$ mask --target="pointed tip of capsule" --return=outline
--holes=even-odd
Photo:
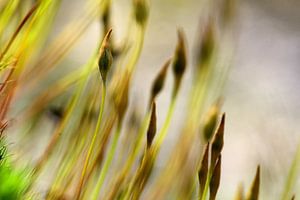
[[[106,34],[101,45],[99,52],[99,57],[98,64],[100,72],[104,85],[106,84],[106,80],[107,74],[109,70],[111,67],[113,58],[112,55],[111,50],[109,46],[109,40],[111,36],[112,30],[113,29],[109,29],[109,30]]]

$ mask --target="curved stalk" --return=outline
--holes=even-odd
[[[158,152],[158,150],[160,147],[165,138],[169,128],[173,114],[175,109],[176,101],[177,100],[176,95],[175,97],[171,99],[171,103],[168,109],[168,112],[162,128],[161,129],[158,135],[157,142],[155,144],[155,148],[156,148]]]
[[[95,142],[99,132],[102,119],[103,115],[104,106],[105,102],[106,91],[106,87],[104,83],[105,82],[101,82],[103,83],[102,95],[102,99],[100,109],[96,126],[96,128],[93,135],[92,141],[89,148],[88,153],[87,153],[84,165],[80,179],[79,183],[77,187],[75,195],[75,199],[79,199],[80,197],[82,187],[84,182],[84,178],[86,173],[90,158],[92,154],[95,144]]]
[[[92,194],[92,200],[96,200],[98,197],[104,181],[107,174],[109,168],[112,162],[113,158],[115,154],[116,149],[120,134],[121,130],[121,124],[119,123],[116,131],[113,138],[112,139],[112,143],[108,152],[108,154],[106,158],[100,173],[100,176],[96,184],[96,186],[93,193]]]

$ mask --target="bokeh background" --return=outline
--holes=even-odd
[[[232,39],[232,46],[234,50],[231,69],[224,93],[224,104],[223,109],[227,116],[221,183],[218,199],[232,199],[236,192],[237,186],[242,183],[248,189],[254,175],[257,164],[261,164],[262,172],[262,182],[261,199],[276,199],[280,196],[290,166],[296,151],[300,136],[300,67],[300,1],[294,0],[237,0],[234,31]],[[190,56],[189,66],[192,67],[192,52],[201,20],[201,12],[205,9],[199,0],[152,0],[150,17],[145,40],[144,48],[136,70],[131,92],[131,103],[141,107],[147,105],[151,83],[163,62],[172,55],[177,39],[176,31],[178,27],[182,27],[186,33],[189,46]],[[79,66],[85,62],[96,47],[101,27],[95,21],[62,64]],[[114,32],[114,38],[118,44],[127,30],[127,26],[130,15],[130,0],[115,0],[112,9]],[[169,153],[176,140],[176,134],[184,122],[181,121],[181,114],[185,107],[185,98],[189,88],[188,83],[182,88],[179,100],[166,143],[163,148],[158,166]],[[53,33],[53,37],[62,30],[65,25],[78,15],[78,11],[85,2],[81,0],[64,0],[56,21]],[[166,89],[157,100],[158,120],[158,129],[162,124],[169,102],[172,83],[172,79],[169,75],[166,85]],[[185,77],[185,83],[191,76],[192,70],[189,69]]]

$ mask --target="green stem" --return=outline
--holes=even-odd
[[[106,176],[109,168],[111,164],[115,154],[116,149],[120,134],[121,130],[121,123],[119,123],[117,127],[116,133],[114,135],[112,139],[112,143],[108,152],[108,154],[106,158],[102,168],[100,172],[100,176],[96,184],[96,186],[92,195],[92,199],[95,200],[98,198],[100,191]]]
[[[168,130],[170,125],[173,114],[175,109],[176,99],[177,99],[176,96],[173,96],[172,100],[171,98],[171,103],[168,109],[168,111],[167,116],[165,120],[162,128],[158,135],[156,146],[158,148],[160,148],[161,145],[166,136]]]
[[[208,173],[204,189],[203,193],[200,197],[199,195],[199,200],[206,200],[208,192],[209,186],[210,181],[212,176],[212,170],[210,167],[210,171],[209,169]]]
[[[295,181],[297,180],[297,172],[299,171],[300,159],[300,142],[298,145],[296,154],[291,166],[289,172],[285,185],[284,191],[283,191],[281,199],[284,200],[285,200],[292,198],[288,195],[290,195],[291,188],[292,190],[293,185],[295,185]]]
[[[137,41],[135,45],[136,45],[129,61],[126,67],[126,68],[130,73],[129,72],[130,76],[134,70],[139,58],[141,54],[142,49],[144,42],[145,31],[145,27],[139,27],[137,30],[137,36],[136,34]]]
[[[102,82],[103,83],[102,96],[102,100],[100,110],[98,117],[97,124],[96,123],[96,128],[93,135],[92,141],[89,148],[85,161],[81,176],[79,184],[76,191],[75,199],[79,199],[80,198],[81,190],[83,185],[84,179],[86,173],[90,158],[94,148],[96,139],[99,131],[102,119],[104,107],[105,102],[106,90],[105,84]]]
[[[119,172],[116,177],[119,177],[116,179],[119,185],[113,185],[112,188],[116,188],[117,186],[117,189],[110,193],[109,194],[108,198],[115,198],[115,196],[118,192],[120,188],[122,188],[121,184],[122,185],[126,177],[129,176],[130,173],[129,172],[141,149],[142,145],[143,137],[149,125],[151,113],[149,112],[147,112],[142,122],[142,124],[138,131],[137,138],[135,142],[127,160],[123,167]]]
[[[82,150],[87,139],[87,135],[83,135],[83,138],[76,139],[81,141],[75,141],[70,149],[72,149],[71,153],[67,151],[63,159],[67,162],[63,162],[60,168],[56,174],[57,174],[52,184],[48,193],[49,194],[53,194],[55,191],[55,195],[57,195],[57,189],[60,188],[65,188],[62,192],[67,191],[68,188],[66,184],[64,184],[64,181],[68,180],[71,175],[73,179],[74,169],[77,168],[73,166],[79,165],[78,164],[78,159],[82,153]],[[91,127],[87,126],[85,121],[84,120],[82,127],[82,131],[90,132]],[[60,189],[59,192],[61,192],[62,191]],[[58,196],[60,195],[59,193]]]
[[[124,168],[129,170],[138,154],[139,153],[142,146],[141,147],[143,136],[145,135],[145,131],[146,132],[150,122],[151,113],[149,112],[148,112],[145,117],[143,121],[142,126],[139,131],[137,136],[137,140],[135,144],[131,154],[130,153],[129,158],[125,166],[127,166]]]

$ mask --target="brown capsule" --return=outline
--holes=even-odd
[[[150,106],[156,97],[160,92],[164,86],[166,76],[168,67],[170,65],[171,59],[168,59],[156,77],[152,86],[151,93]]]
[[[223,147],[224,141],[224,134],[225,116],[225,112],[222,116],[222,118],[220,124],[218,128],[212,144],[211,155],[211,165],[212,169],[214,168],[216,161],[218,157],[221,153]]]
[[[211,144],[207,143],[204,154],[202,159],[200,168],[198,172],[199,189],[199,195],[200,197],[203,193],[205,186],[207,178],[208,171],[209,149],[210,145]]]
[[[295,195],[293,195],[291,199],[291,200],[295,200]]]
[[[99,57],[98,64],[101,76],[104,84],[106,84],[106,80],[107,74],[109,70],[111,67],[113,59],[111,51],[109,45],[109,41],[112,31],[112,29],[110,29],[107,33],[103,40],[102,44],[101,45],[99,53]]]
[[[213,24],[211,21],[205,28],[204,33],[199,41],[199,47],[198,45],[196,60],[197,58],[197,65],[201,70],[211,59],[215,46],[215,35],[214,31]]]
[[[174,94],[175,95],[177,94],[181,81],[182,78],[186,68],[187,63],[186,48],[184,33],[182,30],[178,30],[178,42],[176,47],[175,52],[173,63],[173,72],[175,77]]]
[[[257,167],[257,168],[255,177],[252,183],[252,184],[247,200],[258,200],[259,196],[260,179],[260,166]]]
[[[118,120],[120,124],[122,122],[128,106],[129,96],[128,97],[129,93],[130,75],[128,71],[125,71],[125,72],[119,75],[119,77],[116,77],[112,85],[113,89],[112,96],[114,105],[118,115]]]
[[[221,153],[218,158],[216,166],[214,168],[210,182],[209,188],[210,190],[210,195],[209,200],[215,200],[216,198],[217,192],[220,184],[221,172],[221,157],[222,159]]]
[[[148,4],[146,0],[135,0],[133,1],[134,5],[134,9],[135,19],[138,24],[143,26],[144,25],[146,24],[149,14],[149,8]]]
[[[147,148],[150,148],[151,145],[155,136],[157,127],[156,122],[156,104],[154,101],[152,104],[152,109],[150,121],[149,126],[147,132]]]

